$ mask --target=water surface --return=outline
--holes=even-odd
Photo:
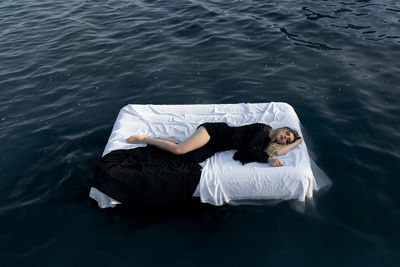
[[[400,97],[400,3],[394,0],[292,1],[210,1],[89,1],[79,0],[63,1],[3,0],[0,4],[0,153],[0,266],[63,266],[88,265],[114,266],[191,265],[226,266],[397,266],[400,262],[399,164],[400,159],[398,121]],[[298,213],[284,203],[273,207],[229,206],[217,208],[195,205],[192,209],[157,214],[131,214],[121,211],[99,209],[88,195],[93,168],[101,155],[119,110],[127,104],[253,103],[271,101],[287,102],[294,107],[304,128],[305,140],[314,159],[333,181],[332,190],[316,199],[315,210],[304,214]]]

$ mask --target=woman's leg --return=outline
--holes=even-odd
[[[153,139],[158,139],[167,141],[171,142],[175,144],[179,143],[178,142],[176,138],[177,137],[172,136],[167,138],[157,137]]]
[[[191,136],[181,143],[177,144],[172,143],[172,142],[160,139],[151,138],[147,136],[132,136],[127,139],[127,143],[143,144],[147,144],[155,146],[163,150],[169,151],[174,154],[184,154],[194,150],[203,146],[211,139],[205,127],[201,126],[194,132]]]

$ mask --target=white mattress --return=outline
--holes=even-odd
[[[303,137],[303,143],[285,155],[278,158],[283,162],[284,167],[274,167],[264,163],[250,163],[243,166],[240,162],[233,159],[234,150],[226,151],[218,153],[201,163],[202,171],[200,182],[193,196],[199,196],[202,202],[214,205],[250,203],[259,203],[264,201],[293,199],[304,202],[306,198],[313,198],[313,192],[327,185],[328,181],[316,181],[311,168],[311,161],[307,152],[306,141]],[[176,136],[178,140],[182,141],[193,133],[198,125],[205,122],[225,122],[232,126],[239,126],[259,122],[268,124],[273,128],[288,126],[298,131],[302,135],[299,119],[293,108],[287,103],[272,103],[243,104],[183,105],[128,105],[122,108],[118,116],[102,156],[113,150],[135,148],[143,145],[127,144],[125,140],[131,135],[137,134],[158,137]],[[98,201],[100,207],[114,207],[119,202],[107,196],[95,188],[91,188],[90,197]]]

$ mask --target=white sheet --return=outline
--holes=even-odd
[[[282,200],[295,199],[301,201],[313,197],[313,191],[318,190],[326,184],[317,183],[310,166],[310,160],[304,138],[302,143],[284,156],[279,157],[283,163],[284,167],[272,167],[268,164],[262,163],[249,163],[244,166],[238,161],[233,160],[234,150],[221,152],[201,163],[203,168],[199,185],[193,196],[199,196],[202,202],[214,205],[235,204],[272,200]],[[232,126],[237,126],[259,122],[268,124],[273,128],[288,126],[297,130],[302,137],[299,119],[293,108],[287,103],[272,103],[243,104],[185,105],[128,105],[122,108],[115,123],[104,152],[103,156],[116,149],[127,149],[145,145],[126,144],[125,140],[131,135],[138,134],[148,135],[154,137],[162,137],[175,136],[181,141],[191,135],[199,124],[206,122],[225,122]],[[100,207],[112,207],[119,202],[107,196],[93,187],[89,195],[98,201]]]

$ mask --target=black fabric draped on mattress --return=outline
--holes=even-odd
[[[130,149],[112,151],[103,157],[98,164],[95,171],[92,186],[114,199],[124,204],[131,205],[167,205],[181,203],[191,198],[199,182],[201,174],[201,165],[191,162],[178,155],[163,151],[152,146]]]

